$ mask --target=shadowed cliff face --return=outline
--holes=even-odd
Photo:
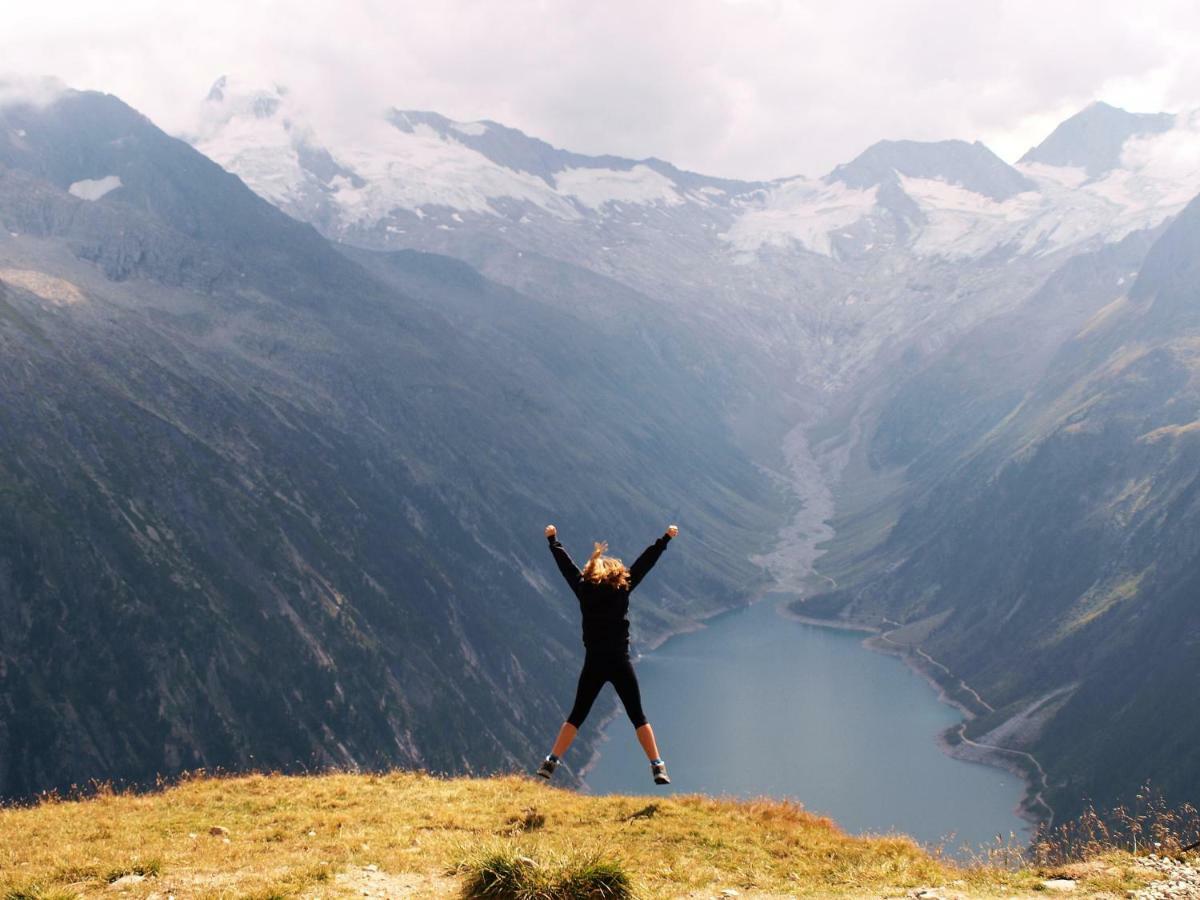
[[[681,541],[642,596],[638,634],[645,640],[753,591],[763,574],[746,561],[783,517],[782,498],[734,445],[719,408],[725,399],[690,368],[687,332],[588,327],[546,303],[492,283],[462,265],[423,255],[351,258],[111,97],[71,93],[51,107],[0,110],[0,796],[13,797],[99,778],[142,780],[194,767],[416,766],[455,771],[525,767],[559,723],[570,689],[562,674],[578,656],[578,617],[545,549],[541,526],[554,520],[577,555],[598,537],[631,556],[673,519],[684,522],[696,549]]]
[[[1185,709],[1200,682],[1200,580],[1200,293],[1200,201],[1195,201],[1146,249],[1133,242],[1074,262],[1018,313],[983,324],[892,392],[873,436],[875,466],[907,466],[898,521],[855,574],[846,566],[842,589],[813,599],[809,609],[933,624],[919,645],[967,681],[994,710],[972,723],[967,734],[980,742],[1032,750],[1051,775],[1050,798],[1060,815],[1074,813],[1087,798],[1105,804],[1129,799],[1147,777],[1178,802],[1200,790],[1200,727]]]

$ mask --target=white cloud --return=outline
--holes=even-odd
[[[66,85],[58,79],[51,77],[32,77],[19,73],[0,77],[0,106],[19,104],[30,104],[36,106],[43,106],[52,102],[66,90]]]
[[[982,139],[1007,158],[1016,158],[1062,118],[1100,97],[1139,111],[1200,106],[1200,71],[1191,51],[1200,35],[1200,7],[1188,0],[1155,0],[1138,7],[1094,0],[984,2],[852,0],[829,4],[755,0],[584,3],[580,0],[445,0],[435,3],[370,0],[269,0],[265,2],[113,0],[99,16],[93,3],[48,0],[40,4],[10,4],[0,38],[0,67],[26,75],[56,75],[72,85],[114,92],[174,133],[191,128],[197,103],[217,75],[228,73],[256,83],[287,83],[331,130],[352,131],[365,114],[393,106],[436,110],[459,120],[495,119],[579,152],[661,157],[706,173],[739,177],[820,174],[882,137]]]
[[[1134,171],[1152,171],[1159,177],[1178,181],[1193,178],[1200,169],[1200,113],[1191,113],[1177,117],[1176,127],[1167,132],[1129,140],[1122,149],[1121,162],[1124,167]]]

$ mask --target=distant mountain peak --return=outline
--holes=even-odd
[[[514,128],[487,121],[465,123],[453,120],[436,112],[393,109],[389,115],[389,121],[402,131],[413,133],[417,127],[427,126],[444,139],[452,140],[469,147],[495,163],[508,169],[534,175],[553,187],[555,174],[564,169],[589,164],[593,159],[563,150]],[[608,167],[630,168],[634,162],[613,157],[603,157],[603,161]]]
[[[562,149],[518,129],[486,119],[462,123],[435,112],[393,109],[388,115],[389,123],[410,134],[419,126],[428,126],[441,137],[467,146],[497,165],[537,177],[551,187],[556,186],[556,176],[567,169],[604,169],[627,172],[641,166],[649,168],[683,188],[718,187],[735,193],[757,187],[757,183],[708,176],[679,169],[670,163],[654,157],[636,159],[608,154],[588,155]]]
[[[915,178],[939,179],[999,201],[1028,190],[1036,190],[1035,184],[1001,159],[982,143],[957,140],[926,142],[907,140],[883,140],[874,144],[849,163],[838,166],[825,178],[826,182],[839,181],[850,187],[863,189],[874,186],[885,186],[894,182],[897,174]]]
[[[227,76],[222,75],[213,83],[207,96],[206,100],[210,102],[222,102],[224,99],[224,92],[227,86],[228,80]]]
[[[447,135],[454,133],[478,137],[488,132],[491,127],[505,127],[487,120],[468,122],[455,121],[437,112],[427,111],[393,109],[388,116],[389,121],[401,130],[411,134],[419,125],[427,125],[440,134]],[[534,140],[518,130],[505,128],[524,140]]]
[[[1019,163],[1034,163],[1062,167],[1082,167],[1090,177],[1096,177],[1120,166],[1122,149],[1129,138],[1165,132],[1173,127],[1176,118],[1170,113],[1132,113],[1102,101],[1095,101],[1058,125],[1044,141],[1030,150],[1020,159]]]
[[[288,93],[286,86],[276,84],[268,88],[245,84],[223,75],[212,84],[203,104],[203,115],[209,124],[227,122],[235,118],[248,117],[259,119],[269,119],[278,112]]]

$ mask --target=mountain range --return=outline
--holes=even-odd
[[[576,653],[573,623],[535,538],[542,523],[630,548],[676,518],[688,536],[635,624],[646,644],[768,588],[797,591],[804,614],[884,627],[913,660],[937,659],[947,687],[972,713],[957,752],[1032,753],[1048,777],[1028,799],[1035,816],[1123,798],[1149,776],[1183,797],[1200,785],[1194,727],[1165,705],[1200,676],[1192,633],[1191,380],[1200,118],[1087,106],[1011,166],[978,142],[883,140],[822,177],[755,182],[703,177],[660,160],[576,155],[492,121],[458,123],[432,112],[385,110],[344,134],[324,133],[291,92],[219,80],[200,105],[195,133],[174,140],[111,96],[70,92],[48,105],[15,104],[0,111],[0,327],[4,434],[0,560],[0,791],[15,796],[99,774],[133,779],[199,765],[402,764],[461,770],[522,765],[562,713],[553,674]]]
[[[451,259],[400,251],[358,260],[250,192],[241,181],[111,96],[70,92],[48,106],[12,105],[0,113],[0,434],[0,624],[0,793],[18,797],[100,778],[136,781],[195,768],[407,765],[454,771],[524,768],[562,719],[560,670],[579,654],[577,611],[565,603],[541,530],[553,520],[577,555],[601,537],[631,557],[678,517],[704,552],[672,554],[639,610],[639,638],[646,643],[754,590],[763,577],[748,557],[769,545],[763,523],[784,518],[788,498],[736,445],[703,379],[680,355],[680,338],[648,312],[637,328],[581,322],[568,309],[496,284]]]

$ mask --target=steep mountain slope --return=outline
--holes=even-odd
[[[543,524],[556,520],[573,552],[600,536],[629,556],[676,517],[694,542],[662,561],[662,579],[646,585],[637,624],[642,641],[749,595],[764,576],[748,560],[782,518],[786,496],[735,446],[719,412],[720,397],[701,389],[677,334],[627,336],[585,327],[569,313],[490,282],[460,264],[425,256],[393,259],[386,278],[255,196],[237,179],[110,96],[69,92],[47,106],[11,105],[0,112],[0,434],[0,796],[20,796],[93,778],[141,779],[198,766],[418,765],[455,771],[525,766],[560,720],[569,690],[560,675],[578,653],[577,612],[566,603],[540,535]]]
[[[1178,703],[1200,679],[1200,623],[1193,605],[1200,594],[1197,491],[1200,317],[1196,289],[1200,251],[1200,206],[1197,199],[1146,250],[1142,239],[1073,261],[1017,314],[985,323],[905,381],[884,405],[871,442],[875,467],[905,466],[902,512],[880,545],[849,546],[849,538],[877,513],[869,503],[845,504],[845,543],[827,560],[826,571],[841,587],[799,605],[808,612],[899,624],[894,640],[927,652],[973,689],[976,717],[964,734],[977,744],[1031,751],[1052,776],[1045,796],[1061,816],[1077,812],[1086,798],[1107,804],[1130,799],[1146,778],[1180,802],[1200,790],[1200,732]]]

